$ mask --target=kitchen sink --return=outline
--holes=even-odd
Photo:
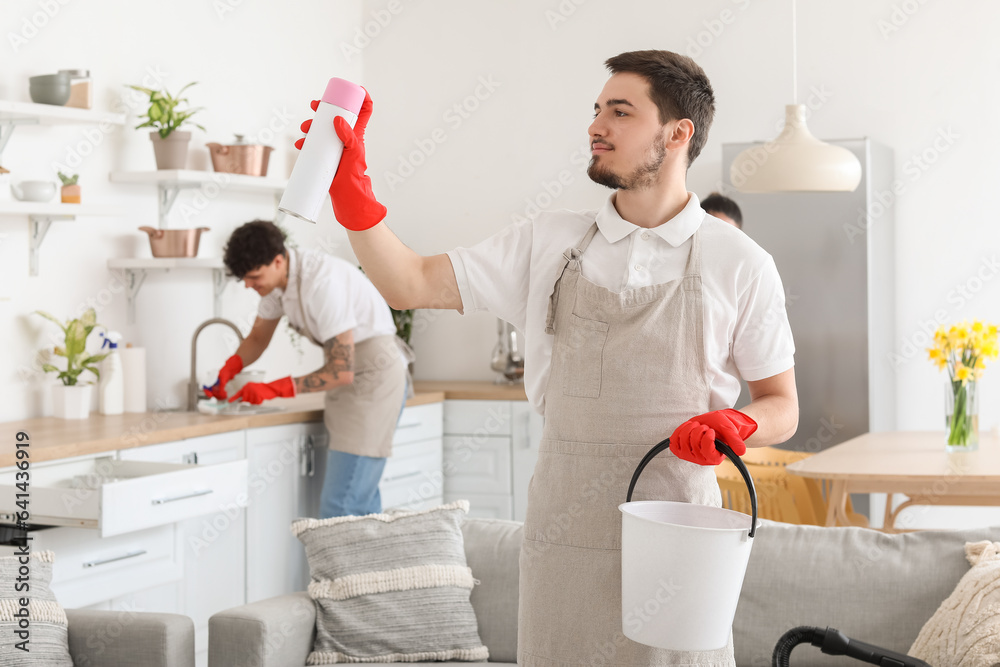
[[[198,411],[205,414],[230,416],[235,415],[251,415],[276,413],[285,411],[284,408],[240,402],[232,403],[221,403],[210,400],[200,400],[198,403]]]

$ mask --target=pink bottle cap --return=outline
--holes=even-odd
[[[344,79],[336,78],[331,78],[322,97],[323,102],[335,105],[347,110],[357,115],[360,111],[366,95],[365,91],[362,87]]]

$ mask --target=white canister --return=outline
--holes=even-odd
[[[147,411],[146,364],[145,348],[133,347],[128,343],[125,348],[119,351],[122,367],[122,372],[124,383],[124,398],[123,407],[125,412],[140,413]]]
[[[78,108],[89,109],[93,108],[93,88],[89,70],[81,69],[73,69],[71,70],[59,70],[59,73],[65,73],[69,75],[71,82],[71,90],[70,97],[65,106]]]
[[[353,128],[365,98],[365,90],[354,83],[338,78],[331,78],[328,83],[279,204],[279,211],[313,223],[317,222],[323,203],[327,197],[343,151],[343,145],[336,132],[333,123],[335,117],[342,115]]]

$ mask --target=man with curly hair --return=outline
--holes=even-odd
[[[378,486],[391,446],[397,422],[410,389],[406,363],[412,360],[412,351],[396,334],[396,327],[388,305],[365,275],[347,261],[317,250],[286,249],[284,232],[271,222],[256,219],[235,229],[226,246],[223,259],[229,273],[262,296],[256,320],[249,334],[220,371],[216,383],[205,393],[221,400],[241,400],[255,404],[277,397],[292,397],[305,392],[326,392],[324,419],[329,435],[330,448],[321,499],[320,518],[381,512],[381,498]],[[241,369],[257,360],[266,349],[283,314],[291,328],[323,349],[324,366],[302,377],[287,376],[268,383],[246,383],[235,396],[228,397],[225,386]]]

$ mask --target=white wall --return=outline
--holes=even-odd
[[[588,182],[577,150],[584,146],[593,103],[606,77],[602,60],[625,50],[664,48],[692,55],[705,69],[717,95],[717,115],[704,151],[689,171],[689,188],[703,196],[720,185],[722,143],[769,139],[776,136],[792,94],[791,2],[752,0],[658,1],[654,0],[516,0],[488,3],[451,1],[407,3],[364,51],[366,80],[377,105],[368,140],[375,191],[390,208],[390,224],[405,242],[425,255],[475,243],[526,212],[532,201],[553,207],[588,208],[601,204],[607,191]],[[895,329],[899,429],[941,430],[943,378],[928,362],[924,350],[934,326],[970,317],[1000,322],[1000,283],[996,258],[1000,235],[990,194],[1000,136],[992,130],[1000,97],[995,81],[1000,50],[992,36],[1000,17],[1000,5],[972,0],[945,3],[922,0],[798,0],[798,101],[813,109],[808,125],[819,138],[870,137],[895,149],[896,175],[905,188],[895,201],[897,267]],[[488,363],[495,336],[495,319],[483,313],[464,317],[450,312],[433,314],[415,340],[418,377],[491,379]],[[919,508],[912,510],[911,527],[997,523],[997,508],[950,510]],[[989,369],[982,384],[981,428],[990,431],[1000,424],[1000,370]],[[385,172],[400,172],[401,160],[420,161],[419,152],[434,128],[443,128],[446,138],[403,183],[388,181]],[[495,92],[477,103],[469,98],[481,77],[501,82]],[[478,109],[449,126],[448,109],[466,100]],[[387,0],[365,0],[367,17],[387,7]],[[560,174],[571,184],[549,199],[546,189],[556,192]]]
[[[133,98],[124,83],[156,83],[174,92],[190,81],[200,82],[188,91],[192,104],[206,107],[195,119],[208,131],[194,130],[189,168],[211,169],[205,142],[230,143],[239,131],[277,147],[268,174],[286,177],[300,121],[312,115],[307,102],[320,95],[329,76],[361,77],[360,58],[347,60],[338,47],[361,17],[361,1],[329,3],[324,0],[298,0],[276,3],[241,0],[174,0],[166,4],[122,1],[17,0],[5,2],[0,23],[0,99],[29,102],[27,77],[66,68],[90,68],[94,80],[96,109],[126,111]],[[0,316],[5,352],[0,358],[0,421],[49,414],[47,385],[54,379],[33,369],[36,350],[50,343],[55,327],[30,312],[40,308],[65,319],[93,302],[100,322],[123,333],[126,340],[148,349],[149,407],[182,404],[189,371],[190,339],[197,324],[213,316],[210,271],[179,271],[150,274],[139,294],[136,325],[127,325],[123,285],[105,266],[110,257],[150,257],[148,239],[136,227],[156,224],[156,188],[110,184],[108,174],[115,170],[149,170],[155,168],[147,130],[135,131],[135,113],[144,110],[140,102],[131,113],[128,124],[106,135],[82,126],[18,127],[0,161],[17,181],[24,179],[56,179],[54,164],[69,161],[72,152],[88,153],[78,168],[85,201],[114,203],[126,212],[122,217],[89,217],[53,224],[41,250],[41,275],[29,278],[26,217],[0,216],[0,261],[4,278],[0,286]],[[205,205],[191,192],[181,194],[171,216],[171,227],[209,226],[212,231],[203,236],[200,256],[219,256],[227,236],[236,226],[255,217],[272,218],[275,208],[271,195],[224,193]],[[303,357],[294,350],[283,326],[258,366],[268,370],[269,379],[311,371],[321,363],[320,352],[305,341]],[[212,374],[235,349],[236,339],[223,327],[211,327],[201,336],[199,369],[204,377]],[[224,293],[223,315],[248,332],[259,297],[232,281]],[[333,250],[343,235],[330,224],[288,226],[296,242],[309,246],[320,233]]]
[[[474,243],[501,228],[538,198],[554,207],[585,208],[600,205],[607,191],[589,182],[573,152],[585,145],[593,102],[606,77],[602,60],[626,49],[665,48],[690,54],[706,69],[717,95],[717,116],[704,151],[689,171],[689,188],[703,196],[721,181],[721,143],[773,138],[792,97],[791,3],[756,0],[671,1],[535,0],[477,3],[450,1],[406,3],[364,50],[366,82],[376,102],[368,137],[369,165],[377,193],[390,209],[389,224],[417,252],[431,254]],[[989,195],[1000,138],[992,129],[1000,97],[995,80],[1000,50],[990,35],[1000,16],[996,3],[846,0],[839,2],[798,1],[798,102],[815,105],[809,124],[819,138],[871,137],[895,149],[897,177],[907,186],[896,202],[898,273],[896,327],[900,429],[940,429],[943,378],[926,360],[920,324],[940,314],[946,322],[975,317],[1000,322],[1000,281],[993,263],[1000,236]],[[466,316],[437,312],[415,341],[418,377],[490,379],[489,354],[495,339],[495,319],[485,314]],[[982,428],[995,428],[1000,404],[1000,369],[991,369],[983,380]],[[481,77],[501,83],[461,124],[448,122],[448,110],[474,94]],[[447,137],[403,183],[387,181],[386,172],[399,172],[402,160],[420,161],[419,146],[439,127]],[[547,203],[546,191],[565,169],[572,183]],[[385,0],[366,0],[366,19],[389,6]],[[969,283],[969,299],[956,290]]]
[[[94,73],[101,108],[110,108],[121,98],[123,83],[140,81],[149,68],[160,68],[170,89],[196,79],[191,101],[208,108],[200,119],[210,132],[195,134],[192,166],[207,167],[206,140],[227,140],[233,130],[260,131],[285,108],[294,118],[271,172],[286,170],[288,147],[305,105],[329,75],[355,78],[371,89],[376,106],[368,137],[370,170],[376,192],[389,208],[389,223],[405,242],[424,255],[478,242],[537,204],[582,209],[600,205],[607,192],[585,178],[583,150],[595,96],[606,78],[602,60],[625,49],[666,48],[694,54],[714,83],[719,109],[704,152],[690,170],[689,187],[702,195],[719,184],[722,142],[772,138],[791,95],[790,3],[758,0],[654,1],[567,0],[471,2],[455,0],[261,3],[241,2],[220,17],[220,3],[181,0],[159,15],[150,4],[119,1],[67,2],[36,36],[14,53],[7,36],[40,9],[40,0],[5,4],[0,99],[27,100],[26,77],[64,67],[89,67]],[[942,378],[923,357],[920,325],[942,311],[946,322],[970,316],[1000,321],[1000,284],[990,263],[1000,235],[986,200],[1000,137],[990,130],[1000,94],[993,84],[1000,54],[990,31],[1000,18],[1000,7],[991,2],[846,1],[799,0],[799,102],[810,102],[811,91],[824,91],[809,125],[820,138],[872,137],[896,150],[897,176],[907,184],[897,203],[897,338],[904,361],[898,366],[899,426],[908,429],[939,429]],[[42,250],[42,275],[28,278],[26,220],[0,217],[0,259],[5,267],[0,309],[8,352],[0,361],[2,419],[41,415],[48,409],[38,376],[24,371],[44,341],[47,324],[26,314],[39,307],[65,316],[114,285],[104,263],[108,257],[149,256],[145,238],[134,229],[155,220],[155,190],[109,184],[109,170],[153,168],[148,139],[130,126],[111,134],[81,169],[85,198],[123,204],[128,216],[55,223]],[[155,352],[151,362],[151,401],[181,401],[192,330],[211,314],[209,275],[193,272],[148,277],[139,299],[138,325],[125,326],[125,298],[118,292],[101,308],[100,319]],[[418,378],[492,379],[488,364],[496,333],[493,317],[425,310],[415,340]],[[1,162],[19,178],[55,177],[48,169],[84,136],[80,128],[21,128],[10,142]],[[232,195],[219,198],[190,223],[211,225],[202,255],[218,254],[231,228],[250,217],[271,215],[269,197]],[[320,360],[314,349],[299,358],[281,332],[261,364],[273,376],[303,372]],[[295,227],[294,234],[305,246],[319,233],[323,244],[344,257],[353,256],[342,232],[329,218],[314,229]],[[983,383],[982,424],[986,430],[999,424],[1000,370],[989,370]],[[233,283],[227,290],[224,314],[247,328],[257,297]],[[206,372],[228,353],[222,328],[205,337],[201,368]],[[934,162],[923,169],[915,162],[923,152]],[[973,292],[967,300],[956,290],[967,285]],[[954,140],[943,145],[937,137],[950,132]],[[475,109],[458,116],[454,104]],[[387,173],[405,176],[392,184]],[[410,173],[400,165],[419,163]]]

